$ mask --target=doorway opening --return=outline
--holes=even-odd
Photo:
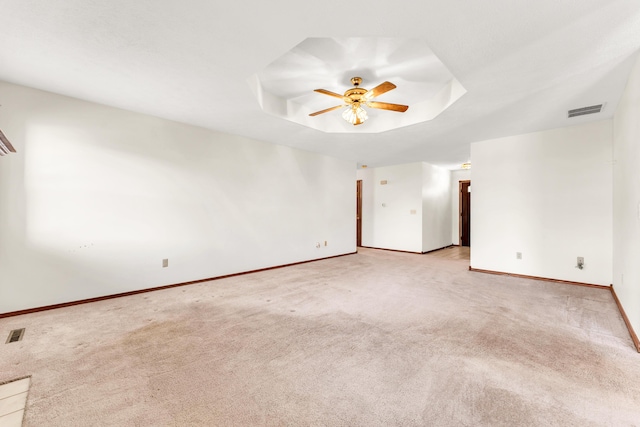
[[[459,181],[459,236],[460,246],[466,246],[470,247],[470,230],[471,226],[470,215],[471,208],[470,204],[471,198],[471,184],[469,180],[464,181]]]
[[[362,243],[361,241],[362,239],[362,180],[357,180],[356,187],[356,246],[360,247]]]

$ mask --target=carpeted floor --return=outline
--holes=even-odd
[[[0,333],[26,326],[24,341],[0,346],[0,382],[28,375],[32,375],[24,422],[26,426],[374,426],[541,426],[640,425],[640,355],[636,352],[609,292],[605,290],[468,272],[468,261],[366,249],[360,249],[358,254],[200,284],[0,320]]]

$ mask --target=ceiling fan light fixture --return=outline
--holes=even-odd
[[[364,123],[368,118],[367,112],[359,105],[354,104],[345,109],[342,114],[342,118],[353,125],[358,125]]]
[[[382,83],[370,90],[359,87],[363,79],[359,77],[353,77],[351,81],[354,87],[346,91],[343,95],[323,89],[315,89],[314,91],[322,94],[341,99],[344,104],[332,107],[309,114],[309,116],[315,116],[335,110],[345,106],[348,108],[342,112],[342,118],[353,125],[360,125],[369,118],[366,110],[361,106],[365,105],[370,108],[394,111],[399,112],[405,112],[409,107],[405,105],[373,101],[371,99],[396,88],[396,84],[386,81]]]

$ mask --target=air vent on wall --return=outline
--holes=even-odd
[[[3,155],[8,154],[11,152],[15,153],[16,151],[15,149],[2,132],[0,129],[0,156],[5,156]]]
[[[12,330],[9,334],[8,338],[7,339],[6,344],[19,341],[22,340],[23,336],[24,336],[25,328],[21,328],[21,329]]]
[[[585,107],[574,109],[568,111],[568,118],[570,118],[583,115],[599,113],[602,109],[603,108],[603,104],[598,104],[600,105],[596,105]]]

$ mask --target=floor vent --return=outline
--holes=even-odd
[[[6,344],[10,343],[15,342],[21,341],[24,335],[25,329],[26,328],[22,328],[20,329],[12,330],[9,334],[8,338],[7,339]]]
[[[599,113],[602,109],[603,108],[603,104],[598,104],[600,105],[596,105],[570,110],[568,112],[568,118],[570,118],[583,115]]]

